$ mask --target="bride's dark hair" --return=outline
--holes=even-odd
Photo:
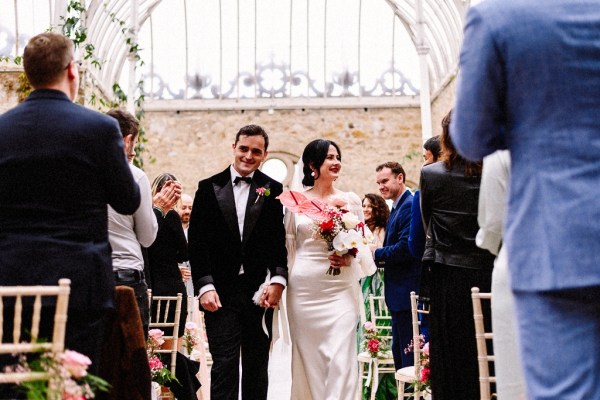
[[[314,186],[315,179],[319,178],[320,168],[326,159],[330,146],[335,146],[341,161],[341,150],[335,142],[324,139],[318,139],[309,143],[305,148],[302,155],[303,167],[303,175],[302,184],[305,186]],[[312,175],[314,170],[314,178]]]

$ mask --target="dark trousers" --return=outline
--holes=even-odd
[[[239,277],[236,290],[228,298],[220,297],[223,307],[215,312],[205,312],[205,319],[207,335],[213,362],[211,373],[211,400],[238,400],[239,394],[239,365],[241,352],[242,374],[241,392],[243,400],[266,400],[268,387],[268,366],[272,317],[272,310],[267,311],[265,321],[269,336],[264,333],[262,326],[262,320],[266,310],[253,304],[251,297],[256,288],[248,288],[243,277]]]
[[[115,274],[115,286],[126,286],[132,288],[134,291],[136,300],[139,310],[142,322],[144,336],[147,340],[148,334],[149,319],[150,311],[148,297],[148,287],[146,281],[143,279],[135,281],[119,279]]]
[[[392,353],[396,370],[401,369],[401,368],[414,365],[414,356],[412,352],[405,354],[404,349],[408,347],[413,337],[412,332],[412,320],[411,311],[391,311],[392,323]]]
[[[478,364],[471,294],[471,287],[478,286],[482,292],[491,292],[491,270],[482,270],[456,267],[436,263],[433,267],[430,308],[430,357],[431,377],[433,396],[436,400],[479,400]],[[491,331],[491,311],[489,302],[482,302],[485,331]]]

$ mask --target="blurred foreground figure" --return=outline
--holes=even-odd
[[[600,226],[597,222],[600,218],[600,128],[596,115],[600,107],[600,36],[600,8],[597,1],[550,0],[540,7],[538,2],[522,0],[507,1],[487,0],[469,10],[460,64],[461,73],[451,134],[457,148],[466,158],[478,160],[497,149],[510,149],[512,164],[505,236],[512,288],[515,295],[521,356],[529,399],[600,399]]]
[[[102,343],[105,311],[113,306],[114,282],[107,228],[107,203],[119,213],[130,214],[136,211],[140,202],[139,187],[134,181],[124,153],[123,140],[116,120],[73,103],[79,87],[78,62],[74,61],[73,43],[67,38],[57,33],[43,33],[32,38],[24,50],[23,62],[26,75],[34,90],[24,102],[0,116],[0,285],[56,285],[60,278],[70,278],[71,284],[65,347],[86,354],[93,362],[90,372],[96,373]],[[39,339],[50,339],[53,321],[51,313],[42,311],[49,318],[43,319]],[[4,332],[12,332],[12,307],[5,307]],[[54,307],[45,303],[44,307]]]

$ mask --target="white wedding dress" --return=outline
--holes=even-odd
[[[336,276],[326,274],[329,267],[327,244],[323,239],[313,239],[312,220],[303,215],[287,213],[286,224],[288,243],[288,255],[291,259],[287,295],[287,307],[292,345],[292,400],[357,400],[359,386],[356,339],[357,325],[359,318],[360,291],[359,278],[377,271],[368,247],[362,248],[351,266],[342,268],[340,274]],[[364,221],[360,199],[353,193],[344,193],[348,203],[346,207]]]

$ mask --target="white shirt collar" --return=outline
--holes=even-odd
[[[235,169],[231,163],[230,168],[231,180],[233,184],[233,182],[237,176],[241,176],[241,174],[236,170]],[[253,172],[248,175],[246,176],[252,179],[255,172],[254,170]]]

